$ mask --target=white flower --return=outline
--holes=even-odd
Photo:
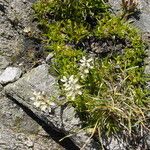
[[[56,103],[52,102],[50,102],[49,106],[50,104],[51,108],[55,108],[57,106]]]
[[[25,27],[23,30],[24,33],[28,33],[31,32],[31,27]]]
[[[40,101],[36,101],[33,103],[37,108],[40,107],[41,103]]]
[[[68,81],[67,77],[63,76],[64,77],[60,80],[63,82],[67,82]]]
[[[47,107],[46,105],[41,105],[40,109],[43,111],[46,111]]]
[[[80,61],[80,63],[81,67],[85,67],[91,69],[93,68],[93,58],[86,59],[86,57],[84,55]]]
[[[83,70],[85,74],[88,74],[89,72],[90,71],[86,68]]]
[[[79,67],[81,78],[84,79],[87,75],[88,74],[90,69],[93,69],[94,65],[94,59],[92,58],[86,59],[86,58],[84,55],[80,61],[80,67]]]
[[[36,106],[34,107],[40,108],[43,112],[44,110],[44,112],[48,110],[50,113],[51,109],[51,108],[55,108],[56,106],[57,105],[53,102],[51,102],[48,98],[47,96],[46,98],[46,95],[44,91],[40,92],[38,92],[34,91],[33,93],[34,97],[29,98],[35,102],[32,103]]]
[[[71,75],[68,82],[71,83],[76,84],[78,82],[78,78],[74,78],[74,75]]]
[[[75,78],[74,75],[72,75],[68,78],[64,76],[61,80],[64,84],[63,84],[65,92],[66,92],[66,96],[67,98],[71,98],[73,101],[77,95],[81,95],[82,93],[82,91],[80,90],[82,86],[81,87],[78,83],[78,78]]]

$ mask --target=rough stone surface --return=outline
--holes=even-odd
[[[16,100],[23,105],[27,107],[42,120],[50,127],[59,132],[66,135],[69,134],[74,134],[74,135],[69,138],[79,147],[82,147],[88,139],[89,137],[90,136],[83,132],[79,132],[75,136],[75,130],[80,130],[80,121],[79,119],[75,117],[75,112],[73,107],[64,107],[64,108],[59,106],[53,110],[53,112],[49,114],[42,112],[36,108],[33,104],[34,101],[30,99],[33,95],[33,91],[45,91],[49,96],[53,95],[53,96],[58,94],[58,89],[55,82],[55,78],[48,74],[48,65],[41,65],[31,71],[23,76],[22,78],[13,84],[10,84],[5,87],[5,90],[6,94]],[[91,139],[90,138],[84,149],[86,150],[93,149],[91,150],[97,149],[98,144]],[[74,149],[73,145],[71,149]]]
[[[0,142],[0,150],[9,150],[7,149],[14,150],[63,150],[63,149],[60,145],[56,144],[42,128],[31,118],[18,106],[12,101],[2,95],[0,95]]]
[[[62,150],[64,149],[51,138],[39,124],[28,116],[23,109],[22,109],[11,100],[2,95],[3,86],[0,83],[0,141],[0,150]],[[34,1],[35,0],[0,0],[0,75],[13,61],[13,66],[15,66],[18,59],[11,57],[19,53],[22,53],[22,51],[26,51],[24,44],[24,34],[23,30],[28,27],[35,27],[35,24],[31,20],[33,11],[31,7]]]
[[[31,22],[31,17],[30,17],[33,12],[31,8],[32,2],[31,0],[27,1],[29,0],[4,0],[0,1],[0,28],[0,53],[2,53],[4,55],[10,56],[15,53],[17,53],[22,49],[23,45],[23,36],[22,32],[25,27],[30,26]]]
[[[136,19],[135,24],[136,26],[137,24],[137,28],[138,27],[144,32],[149,32],[150,34],[150,23],[149,25],[150,19],[150,14],[149,16],[150,12],[150,1],[148,0],[141,0],[143,1],[139,1],[139,6],[138,6],[140,10],[140,13],[138,18]]]
[[[134,17],[132,17],[132,19],[134,22],[134,24],[144,32],[149,32],[150,34],[150,23],[149,25],[150,19],[150,1],[148,0],[141,0],[141,1],[139,0],[138,3],[138,7],[137,7],[139,10],[139,14],[138,14]],[[109,2],[111,5],[115,13],[117,13],[121,11],[121,2],[123,1],[119,0],[109,0]]]
[[[8,59],[4,56],[0,56],[0,70],[4,69],[10,64],[10,60],[9,62]]]
[[[18,78],[19,80],[20,75],[21,77],[22,72],[20,68],[12,67],[7,67],[2,73],[0,76],[0,84],[5,84],[16,81]]]

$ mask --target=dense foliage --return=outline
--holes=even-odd
[[[58,74],[59,84],[63,94],[66,98],[65,102],[71,102],[79,114],[83,122],[84,127],[96,129],[100,135],[105,134],[117,133],[118,132],[133,134],[136,130],[147,126],[148,120],[148,114],[150,110],[150,100],[147,95],[149,91],[145,88],[146,84],[144,76],[144,71],[145,67],[144,63],[144,59],[146,55],[145,51],[146,47],[137,29],[119,16],[115,16],[109,12],[109,8],[103,0],[40,0],[35,4],[34,8],[36,12],[36,16],[39,21],[39,27],[43,29],[43,33],[48,50],[53,51],[54,55],[53,66]],[[109,44],[109,50],[106,48]]]

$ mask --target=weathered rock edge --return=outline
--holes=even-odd
[[[50,75],[49,74],[48,69],[48,65],[44,64],[40,66],[31,70],[30,72],[26,74],[20,79],[14,83],[7,85],[4,89],[6,96],[7,96],[11,99],[19,104],[24,110],[29,115],[43,127],[50,135],[53,139],[64,147],[69,150],[77,150],[83,147],[85,145],[84,150],[95,150],[100,149],[100,145],[95,141],[93,139],[89,139],[90,135],[89,135],[83,131],[77,132],[75,135],[75,130],[77,131],[81,130],[80,126],[80,122],[79,118],[76,117],[76,114],[73,107],[69,106],[64,106],[66,107],[60,106],[56,107],[53,112],[49,114],[42,112],[33,105],[33,100],[29,99],[34,96],[33,95],[33,90],[40,91],[44,91],[46,92],[48,96],[53,96],[58,94],[58,87],[56,84],[55,78]],[[68,135],[73,135],[66,138],[60,142],[59,140],[63,138]],[[87,143],[86,145],[84,144]]]

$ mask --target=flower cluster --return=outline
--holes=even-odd
[[[40,92],[34,91],[33,93],[34,97],[29,98],[35,102],[33,103],[36,107],[41,109],[41,110],[45,112],[46,111],[51,112],[51,109],[56,107],[56,104],[55,103],[50,101],[46,95],[44,91]]]
[[[82,59],[80,61],[80,67],[79,67],[81,78],[84,79],[87,75],[87,74],[90,72],[88,71],[94,67],[94,62],[93,58],[86,59],[85,55],[83,58],[82,56]]]
[[[76,82],[78,82],[78,78],[75,78],[74,75],[72,75],[68,78],[64,76],[63,77],[61,80],[64,84],[63,83],[64,89],[66,93],[67,98],[71,98],[71,100],[74,100],[77,95],[82,95],[81,87],[83,87]]]

